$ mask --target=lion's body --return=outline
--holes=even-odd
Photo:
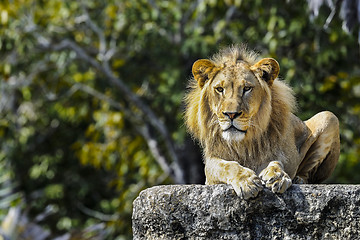
[[[185,116],[187,127],[194,137],[199,140],[204,149],[206,184],[227,183],[232,184],[236,192],[247,198],[254,196],[262,189],[260,178],[275,192],[284,192],[291,184],[291,180],[295,178],[304,182],[316,182],[321,181],[328,177],[334,169],[339,153],[339,134],[337,118],[329,112],[324,112],[305,122],[297,118],[293,113],[295,109],[295,100],[292,89],[276,78],[279,70],[277,62],[272,59],[264,59],[257,62],[255,54],[242,47],[235,47],[224,50],[217,55],[211,60],[200,60],[194,63],[193,69],[194,79],[190,85],[190,90],[186,97],[187,108]],[[319,168],[322,169],[319,175]]]

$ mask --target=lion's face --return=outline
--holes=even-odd
[[[227,140],[241,140],[245,137],[247,132],[252,124],[252,118],[258,111],[261,103],[264,97],[264,91],[258,80],[247,64],[243,62],[240,62],[235,65],[220,70],[208,87],[209,94],[211,95],[209,103],[211,110],[216,116],[221,129],[223,138]]]
[[[269,107],[271,99],[270,88],[272,83],[277,76],[279,68],[277,62],[272,59],[264,59],[252,66],[242,60],[232,64],[226,64],[220,67],[216,66],[209,60],[200,60],[194,63],[193,70],[195,78],[206,93],[208,99],[208,103],[211,111],[216,117],[216,124],[218,124],[223,138],[228,141],[240,141],[249,136],[254,129],[259,128],[259,118],[263,117],[265,119],[270,117],[269,110],[265,116],[258,116],[259,109]]]

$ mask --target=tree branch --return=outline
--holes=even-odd
[[[140,128],[140,131],[142,135],[146,141],[150,151],[157,161],[160,166],[166,174],[170,176],[174,176],[173,170],[171,169],[171,165],[168,164],[165,156],[162,155],[160,149],[159,150],[159,145],[157,140],[151,136],[149,128],[146,124]]]
[[[118,221],[120,216],[117,214],[110,215],[102,213],[103,212],[96,211],[92,209],[86,207],[86,206],[79,202],[77,205],[78,209],[84,213],[85,214],[89,216],[100,220],[104,222],[114,221]]]
[[[60,43],[56,44],[51,44],[50,41],[38,41],[40,47],[49,50],[59,51],[64,50],[72,50],[77,54],[78,58],[87,62],[93,67],[95,68],[106,76],[111,84],[119,89],[124,98],[135,106],[142,111],[143,115],[142,119],[149,122],[160,134],[164,140],[166,146],[168,150],[169,155],[172,160],[173,169],[175,182],[180,183],[185,183],[183,171],[181,169],[179,165],[179,160],[177,155],[175,149],[173,142],[164,124],[146,104],[136,95],[131,91],[121,79],[115,76],[109,66],[108,61],[104,61],[102,65],[96,60],[92,57],[87,54],[85,50],[74,42],[68,39],[63,39]]]
[[[155,159],[163,170],[166,176],[174,176],[174,173],[172,169],[165,156],[161,152],[159,147],[159,143],[156,139],[151,136],[149,127],[146,123],[141,127],[136,130],[142,135],[148,146],[148,147]],[[133,118],[137,122],[143,122],[142,118],[133,113],[126,109],[120,104],[102,93],[88,86],[83,84],[77,83],[71,88],[72,90],[71,92],[72,94],[79,90],[85,92],[94,97],[103,101],[107,102],[111,106],[116,109],[122,112],[129,118]]]

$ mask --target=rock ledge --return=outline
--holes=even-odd
[[[358,239],[360,235],[360,185],[293,185],[285,194],[275,194],[266,189],[256,198],[246,201],[238,198],[231,186],[227,185],[215,185],[211,186],[199,185],[168,185],[153,187],[142,191],[133,204],[133,233],[134,239],[341,239]]]

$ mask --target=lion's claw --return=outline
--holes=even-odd
[[[257,196],[259,192],[263,189],[263,186],[261,180],[250,168],[248,174],[242,176],[238,178],[235,178],[231,183],[237,195],[242,197],[243,199],[247,199],[252,198]]]
[[[269,164],[267,168],[266,168],[261,172],[259,176],[262,180],[267,188],[271,189],[272,192],[277,193],[282,193],[286,191],[291,185],[292,183],[291,179],[287,173],[281,168],[278,163],[274,162],[273,162]]]

